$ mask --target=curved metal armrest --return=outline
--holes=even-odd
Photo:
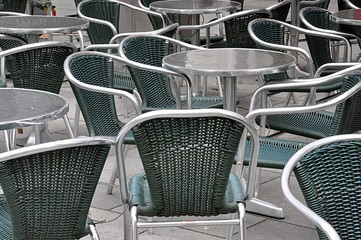
[[[355,5],[351,2],[348,0],[343,0],[344,4],[345,4],[352,9],[358,9],[359,7]]]
[[[281,178],[281,186],[283,194],[287,201],[297,209],[301,213],[310,220],[327,235],[328,238],[332,240],[341,240],[341,239],[333,227],[325,220],[298,200],[291,192],[289,183],[291,174],[299,161],[309,152],[316,148],[319,148],[324,145],[331,143],[335,141],[344,141],[345,139],[350,140],[354,138],[359,140],[359,135],[339,135],[337,136],[331,137],[319,140],[307,145],[300,150],[288,161],[283,170]]]
[[[336,69],[341,70],[352,66],[356,66],[360,64],[359,62],[349,62],[345,63],[329,63],[325,64],[318,68],[315,74],[314,78],[316,78],[320,77],[323,72],[329,69]]]
[[[1,11],[0,12],[0,16],[31,16],[28,14],[15,12]]]

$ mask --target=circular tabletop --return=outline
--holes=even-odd
[[[269,74],[288,70],[296,66],[296,60],[294,56],[280,52],[266,50],[239,48],[220,48],[218,49],[214,49],[196,50],[181,52],[169,55],[163,58],[163,67],[167,68],[167,69],[186,74],[227,77],[256,75],[265,74]]]
[[[336,22],[337,23],[353,25],[360,25],[361,23],[361,9],[347,9],[349,10],[344,10],[332,13],[331,18],[332,16],[332,21]]]
[[[58,33],[68,33],[80,30],[84,30],[88,28],[89,24],[88,20],[72,17],[50,16],[35,15],[30,16],[7,16],[1,17],[0,26],[0,32],[5,33],[30,34]]]
[[[0,101],[3,103],[0,108],[1,113],[0,116],[0,130],[4,130],[33,125],[36,123],[42,123],[46,121],[61,118],[67,113],[69,109],[67,100],[63,97],[59,95],[44,91],[16,88],[0,88]]]
[[[166,1],[158,1],[150,3],[150,9],[155,11],[168,13],[179,14],[199,14],[216,13],[220,12],[236,10],[237,8],[241,6],[238,2],[222,0],[215,1],[203,0],[168,0]]]

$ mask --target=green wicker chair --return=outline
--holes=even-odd
[[[331,18],[332,13],[326,9],[314,7],[303,8],[300,12],[300,18],[302,26],[311,30],[328,33],[339,35],[345,37],[351,44],[351,40],[355,40],[360,46],[361,42],[361,38],[356,35],[344,32],[345,25],[341,25],[334,22]],[[334,45],[332,41],[327,41],[321,38],[307,35],[306,37],[308,45],[310,49],[311,53],[315,53],[321,50],[319,46],[325,46],[329,48],[340,45],[337,41]],[[312,58],[316,69],[317,69],[325,63],[334,62],[333,58],[331,53],[326,54],[312,54]],[[331,72],[327,72],[323,74],[328,74]]]
[[[289,12],[291,6],[291,2],[288,0],[284,0],[286,1],[281,1],[266,8],[267,10],[271,11],[271,18],[274,19],[281,21],[286,22]]]
[[[0,11],[15,12],[21,13],[25,13],[25,12],[27,5],[27,0],[0,0]]]
[[[263,75],[263,84],[285,81],[294,78],[313,78],[315,73],[315,67],[311,59],[315,59],[316,62],[319,58],[323,61],[317,63],[317,67],[326,63],[327,61],[332,62],[329,44],[329,40],[337,40],[345,44],[345,49],[346,53],[345,58],[345,62],[350,62],[351,58],[351,47],[346,38],[338,35],[300,28],[286,23],[272,19],[256,19],[249,24],[249,29],[250,35],[257,44],[257,48],[280,51],[288,51],[302,56],[306,60],[307,68],[307,74],[300,67],[296,67],[295,73],[290,76],[287,72],[276,73],[276,74]],[[310,53],[300,47],[286,46],[284,40],[286,35],[290,30],[310,36],[317,37],[324,45],[318,45],[314,47],[310,47]],[[340,89],[341,83],[339,82],[334,82],[334,83],[317,87],[316,92],[330,93]],[[298,92],[309,92],[309,89],[297,89]],[[284,89],[283,92],[295,92],[294,89]],[[311,99],[315,97],[314,94]]]
[[[282,186],[283,194],[288,201],[299,211],[316,225],[319,239],[348,239],[353,240],[361,238],[361,234],[360,225],[361,221],[360,208],[361,198],[359,190],[360,188],[361,164],[361,139],[359,134],[351,134],[328,137],[311,143],[299,151],[287,164],[282,174]],[[299,201],[293,194],[289,182],[292,174],[294,173],[307,205]]]
[[[255,9],[253,10],[248,10],[242,11],[228,15],[208,23],[199,25],[195,25],[179,26],[177,32],[177,39],[181,38],[180,37],[180,32],[186,30],[197,30],[206,29],[206,36],[210,37],[210,28],[217,25],[222,24],[224,25],[225,33],[225,40],[223,41],[212,44],[208,37],[206,44],[208,48],[218,48],[222,47],[233,48],[256,48],[255,42],[250,37],[247,27],[249,22],[255,19],[262,18],[271,18],[271,11],[264,9]]]
[[[78,239],[90,233],[94,239],[98,239],[94,224],[87,217],[90,205],[101,173],[113,140],[103,137],[96,138],[81,138],[47,143],[19,149],[0,154],[0,181],[4,194],[0,198],[0,238],[4,240],[17,239]]]
[[[265,117],[268,125],[268,119],[274,117],[282,119],[282,123],[287,123],[291,129],[292,126],[301,132],[301,127],[305,134],[298,134],[304,137],[307,132],[314,134],[324,131],[329,133],[329,135],[347,133],[353,132],[359,130],[361,126],[361,117],[359,113],[361,92],[361,78],[354,71],[360,68],[360,64],[354,64],[357,65],[341,71],[339,74],[334,74],[317,79],[309,79],[301,82],[297,81],[281,84],[267,85],[258,89],[252,97],[251,102],[250,111],[246,118],[253,122],[255,118],[262,121],[260,132],[264,136],[265,124],[260,116]],[[260,96],[265,92],[276,89],[282,91],[283,88],[309,88],[335,81],[336,79],[343,82],[340,95],[324,103],[320,103],[310,106],[305,106],[278,108],[264,108],[256,109]],[[257,164],[258,167],[275,169],[282,169],[292,156],[307,143],[303,142],[291,141],[268,136],[260,137],[260,149]],[[260,210],[264,203],[259,203],[258,194],[258,185],[256,185],[255,195],[249,201],[254,204],[247,204],[247,210],[254,212],[261,213],[279,218],[283,218],[283,210],[269,203],[267,208]],[[245,153],[245,166],[251,155],[247,153],[248,146]],[[335,114],[331,112],[329,109],[336,109]]]
[[[245,201],[248,195],[252,195],[253,188],[255,159],[258,153],[258,136],[252,125],[239,115],[231,111],[216,109],[202,109],[198,110],[162,110],[145,113],[133,119],[122,129],[117,140],[117,157],[120,175],[121,191],[124,203],[130,206],[130,215],[125,213],[125,233],[129,233],[131,225],[132,238],[125,239],[138,239],[137,229],[147,227],[179,226],[232,224],[240,226],[240,239],[244,239],[246,235],[245,216]],[[247,183],[247,187],[243,188],[237,176],[231,172],[232,164],[240,145],[240,139],[245,128],[249,132],[254,144],[251,164]],[[131,178],[128,189],[123,159],[121,152],[124,140],[129,130],[132,130],[143,165],[145,172],[136,175]],[[209,220],[205,222],[199,221],[187,221],[187,219],[171,221],[168,217],[189,216],[198,216],[207,217],[238,212],[239,219]],[[137,216],[156,217],[166,217],[165,222],[141,222]],[[232,238],[233,230],[229,228],[227,239]]]
[[[142,100],[143,108],[143,112],[162,109],[191,108],[223,108],[223,97],[214,96],[206,97],[191,97],[188,93],[187,98],[182,98],[179,106],[177,103],[179,94],[173,94],[172,89],[177,92],[178,88],[173,84],[173,80],[163,74],[148,71],[134,68],[128,66],[129,71],[132,76]],[[181,42],[175,39],[163,36],[147,34],[149,35],[136,35],[125,38],[121,43],[119,48],[119,52],[122,57],[128,59],[134,63],[144,64],[155,67],[161,67],[163,57],[169,54],[174,49],[174,45],[189,49],[203,49],[203,48]],[[192,99],[192,101],[188,101],[188,99]]]
[[[114,68],[117,61],[113,59],[114,55],[97,52],[91,52],[83,51],[72,55],[65,60],[64,67],[65,73],[71,84],[72,89],[86,124],[89,136],[109,136],[115,139],[125,122],[121,121],[116,106],[115,97],[122,97],[123,101],[127,100],[132,104],[136,114],[141,114],[139,102],[134,95],[122,90],[114,88]],[[126,142],[128,144],[134,144],[133,136],[130,132]],[[109,183],[114,184],[116,176],[115,167]],[[112,191],[112,185],[108,190],[109,195]],[[128,148],[124,150],[127,152]]]

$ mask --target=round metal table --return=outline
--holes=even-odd
[[[39,35],[47,33],[49,34],[54,33],[70,33],[87,29],[90,23],[87,20],[73,17],[50,16],[34,15],[31,16],[7,16],[1,17],[0,26],[0,32],[8,34],[11,33],[22,34],[26,34],[28,37],[28,42],[31,43],[38,42]]]
[[[332,13],[331,17],[333,21],[340,24],[357,25],[361,25],[361,9],[347,9],[349,10],[344,10]]]
[[[163,67],[178,72],[189,75],[217,76],[222,78],[224,83],[224,108],[229,110],[236,111],[236,96],[237,88],[236,76],[246,76],[268,74],[284,71],[294,68],[296,64],[295,56],[280,52],[266,50],[237,48],[221,48],[219,49],[211,49],[187,51],[173,54],[166,56],[163,60]]]
[[[48,92],[36,90],[17,88],[0,88],[0,102],[4,103],[0,107],[1,114],[0,115],[0,130],[8,130],[41,124],[51,120],[62,118],[67,114],[69,108],[67,100],[62,96]],[[47,141],[46,137],[47,133],[44,131],[42,136],[38,136],[38,141],[42,142]],[[12,142],[10,146],[6,146],[10,149],[14,148],[14,142]]]

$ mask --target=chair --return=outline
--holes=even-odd
[[[58,141],[14,150],[0,154],[0,181],[4,194],[0,198],[0,239],[78,239],[90,233],[93,239],[98,239],[94,224],[87,217],[90,205],[101,173],[111,145],[113,140],[103,137],[95,138],[82,138]]]
[[[27,5],[27,0],[1,0],[0,3],[0,11],[15,12],[21,13],[25,13],[25,12]]]
[[[285,167],[281,178],[283,194],[289,203],[315,224],[320,239],[358,239],[361,237],[360,230],[360,215],[358,210],[360,205],[360,195],[358,190],[360,185],[360,152],[361,140],[359,134],[350,134],[348,135],[341,135],[324,138],[311,143],[295,154]],[[292,187],[289,186],[290,178],[293,172],[306,202],[307,207],[295,197],[291,191]]]
[[[246,229],[244,216],[245,212],[244,205],[248,195],[252,195],[255,160],[258,152],[258,139],[257,134],[251,125],[239,115],[231,111],[215,109],[201,109],[199,110],[162,110],[145,113],[131,120],[121,131],[117,140],[117,157],[119,169],[122,199],[125,204],[129,204],[130,218],[125,213],[125,233],[129,231],[128,225],[130,222],[132,239],[138,239],[137,229],[145,227],[190,226],[229,224],[240,225],[240,239],[246,239]],[[237,176],[230,171],[238,149],[242,147],[240,141],[242,134],[247,129],[254,144],[247,187],[243,188]],[[132,177],[128,187],[126,183],[126,172],[122,155],[123,142],[129,130],[132,130],[145,171]],[[156,217],[195,216],[209,217],[230,213],[238,213],[238,219],[229,219],[201,221],[169,221],[167,217],[165,222],[141,222],[138,216]],[[227,240],[233,235],[232,231],[228,231]]]
[[[179,98],[179,91],[177,86],[173,85],[173,80],[161,74],[153,73],[139,69],[138,70],[128,66],[129,71],[132,76],[142,100],[143,108],[143,112],[162,109],[191,108],[207,108],[211,107],[216,108],[223,108],[223,98],[218,96],[206,97],[190,97],[188,92],[186,98],[180,99],[180,105],[177,104],[177,98]],[[203,49],[203,48],[192,45],[164,36],[148,34],[149,35],[137,35],[126,37],[121,43],[119,49],[119,53],[121,57],[126,58],[133,62],[135,66],[138,63],[156,67],[161,67],[163,57],[169,54],[176,49],[176,46],[188,49]],[[190,91],[188,87],[186,91]]]
[[[114,96],[119,96],[129,101],[133,105],[136,115],[141,114],[141,104],[135,96],[125,91],[114,88],[114,77],[113,73],[114,69],[117,64],[125,64],[137,68],[144,68],[149,72],[154,71],[163,72],[163,74],[173,74],[180,79],[182,75],[158,68],[150,67],[146,65],[140,64],[135,65],[131,62],[127,60],[111,54],[93,51],[82,51],[71,55],[66,60],[64,64],[65,73],[69,80],[73,91],[85,120],[86,125],[90,136],[107,136],[115,138],[126,122],[119,120]],[[134,144],[133,136],[130,132],[125,143],[128,144]],[[110,183],[114,184],[116,177],[115,167],[111,177]],[[108,194],[112,193],[112,184],[108,189]],[[187,96],[191,98],[191,92],[189,88]],[[180,104],[180,99],[176,98],[178,107]],[[190,81],[185,76],[184,79]],[[123,151],[127,152],[127,148]]]
[[[253,10],[247,10],[234,13],[205,24],[199,25],[189,25],[179,26],[177,30],[177,39],[181,38],[180,37],[180,32],[186,30],[198,30],[205,29],[207,38],[206,45],[209,48],[225,47],[232,48],[232,47],[237,48],[255,48],[255,43],[250,37],[247,29],[248,23],[254,19],[261,18],[267,18],[271,17],[271,11],[264,9],[255,9]],[[220,24],[224,24],[225,34],[225,40],[211,45],[210,37],[210,28]]]
[[[64,73],[63,64],[67,56],[76,51],[76,49],[71,43],[52,41],[30,44],[13,48],[0,52],[0,59],[6,59],[6,61],[12,82],[14,87],[40,90],[49,92],[59,94],[62,83],[64,79]],[[70,137],[74,137],[67,114],[63,118],[65,124],[68,130]],[[44,128],[40,133],[41,139],[47,139],[47,132]],[[14,38],[2,35],[3,39],[12,39]],[[3,73],[6,70],[2,69]]]
[[[316,79],[307,79],[300,81],[288,81],[290,82],[263,86],[256,90],[251,100],[250,110],[246,118],[253,122],[256,118],[261,126],[260,131],[260,148],[257,166],[263,168],[282,169],[292,156],[307,143],[303,142],[291,141],[278,138],[273,135],[269,137],[265,136],[265,126],[268,126],[269,118],[277,118],[284,123],[288,124],[290,128],[299,129],[300,136],[312,137],[316,134],[326,136],[348,133],[352,133],[360,129],[360,118],[359,113],[361,92],[360,91],[361,79],[358,71],[360,64],[342,64],[349,67],[336,73]],[[340,93],[337,97],[333,98],[326,102],[310,106],[263,108],[256,108],[261,95],[265,92],[276,89],[281,92],[284,89],[311,88],[320,85],[326,84],[336,80],[341,81],[342,85]],[[271,204],[266,208],[261,211],[259,208],[265,205],[262,203],[258,203],[258,189],[259,183],[257,183],[255,189],[255,195],[249,201],[256,205],[247,204],[247,210],[254,212],[264,211],[267,215],[272,215],[283,219],[283,213],[281,209]],[[247,152],[247,147],[245,153],[245,166],[250,156]],[[334,113],[329,109],[335,109]],[[300,132],[303,128],[303,133]]]
[[[351,43],[352,40],[356,40],[360,47],[361,45],[361,39],[356,35],[344,32],[345,25],[340,25],[331,20],[331,14],[333,13],[325,9],[314,7],[308,7],[304,8],[300,11],[300,20],[304,27],[312,30],[317,31],[333,34],[339,35],[344,37]],[[306,36],[309,47],[316,48],[311,51],[315,52],[319,50],[319,45],[324,43],[321,41],[323,40],[316,37],[310,36]],[[321,65],[322,63],[327,62],[331,62],[333,59],[329,60],[332,56],[328,56],[326,60],[322,60],[323,54],[315,54],[312,56],[317,70]],[[332,42],[327,44],[333,47],[331,48],[339,47],[340,43],[337,42],[333,43]],[[334,58],[338,56],[335,53]],[[320,58],[322,59],[314,59],[316,58]]]
[[[274,19],[281,21],[286,22],[289,12],[291,6],[291,2],[288,0],[284,0],[286,1],[281,1],[266,8],[267,10],[271,11],[271,18]]]
[[[296,71],[290,76],[288,72],[283,72],[274,74],[264,75],[262,81],[263,79],[264,84],[270,84],[273,82],[284,81],[293,78],[313,78],[315,71],[315,67],[312,62],[311,58],[316,61],[319,59],[323,60],[313,63],[317,66],[321,66],[328,62],[333,62],[329,46],[329,40],[337,40],[345,44],[345,62],[349,62],[351,59],[351,48],[349,43],[346,38],[338,35],[314,31],[297,27],[289,24],[272,19],[255,19],[249,25],[249,32],[251,37],[256,43],[257,48],[280,51],[286,51],[304,57],[307,67],[296,67]],[[290,31],[294,31],[298,33],[302,33],[308,36],[314,36],[321,40],[323,45],[312,47],[310,47],[310,53],[300,47],[286,46],[284,43],[285,35]],[[338,82],[315,88],[317,92],[321,92],[328,93],[339,90],[341,84]],[[309,89],[296,89],[300,92],[309,92]],[[314,95],[308,100],[311,102],[315,102]],[[289,89],[288,92],[294,92],[293,89]],[[308,71],[308,73],[303,71],[304,68]],[[320,55],[323,55],[322,59]]]

